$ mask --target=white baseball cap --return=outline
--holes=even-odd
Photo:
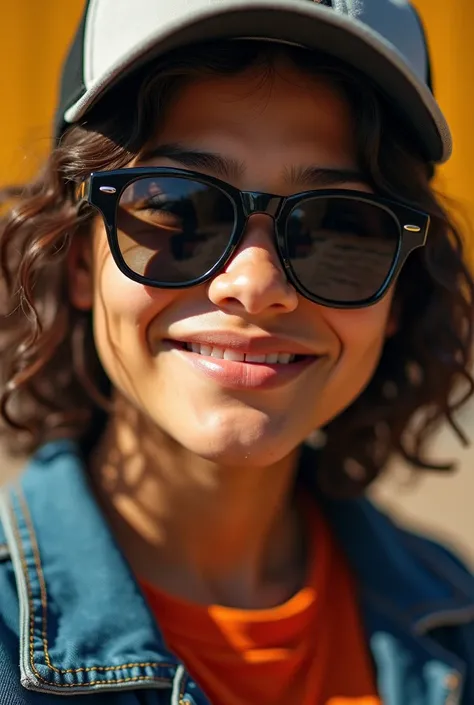
[[[292,43],[336,57],[369,77],[394,105],[398,113],[415,135],[427,160],[434,162],[445,162],[451,154],[452,142],[449,127],[432,93],[429,55],[423,27],[413,6],[406,0],[88,0],[80,24],[64,66],[56,122],[58,135],[70,125],[82,121],[90,109],[113,87],[138,67],[172,50],[195,43],[235,38],[257,38]]]

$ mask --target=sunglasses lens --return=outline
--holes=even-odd
[[[289,215],[286,228],[287,250],[294,275],[309,293],[329,302],[354,304],[364,302],[375,296],[384,285],[392,269],[400,244],[400,227],[394,216],[383,207],[350,197],[325,197],[321,198],[311,198],[297,204]]]
[[[117,233],[119,249],[123,260],[130,270],[156,283],[169,284],[186,284],[206,274],[225,254],[234,228],[235,218],[234,206],[228,195],[211,185],[182,177],[157,177],[138,178],[121,193],[117,210]]]

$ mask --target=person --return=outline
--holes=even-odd
[[[420,473],[450,469],[429,453],[428,437],[444,419],[456,426],[455,412],[474,388],[470,373],[474,284],[463,255],[463,239],[432,185],[436,166],[450,157],[450,131],[432,93],[427,47],[421,21],[406,1],[206,0],[89,0],[64,68],[56,121],[56,139],[43,169],[28,185],[4,194],[0,252],[3,274],[1,340],[3,442],[9,450],[31,455],[22,476],[2,490],[0,589],[0,700],[3,705],[52,705],[62,702],[152,705],[435,705],[474,702],[474,578],[451,551],[396,524],[371,503],[365,492],[396,454]]]

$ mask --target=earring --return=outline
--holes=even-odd
[[[327,442],[327,434],[323,430],[319,429],[315,429],[306,439],[305,443],[312,448],[318,450],[324,448]]]

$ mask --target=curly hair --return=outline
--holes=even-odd
[[[451,465],[437,466],[425,459],[427,441],[440,421],[447,419],[459,434],[453,415],[473,392],[474,383],[470,374],[473,322],[474,281],[463,257],[463,239],[431,186],[434,170],[421,153],[419,146],[391,103],[365,77],[333,59],[301,49],[241,40],[208,44],[177,52],[129,77],[90,113],[85,124],[68,128],[37,177],[23,188],[3,192],[3,216],[0,226],[0,260],[3,276],[2,306],[4,315],[0,322],[0,408],[3,438],[10,451],[32,452],[44,442],[63,436],[84,440],[96,429],[111,389],[94,347],[90,314],[75,309],[67,297],[67,251],[73,238],[87,237],[95,211],[89,208],[79,211],[74,197],[75,187],[92,171],[124,167],[144,149],[155,133],[166,104],[189,79],[209,75],[236,74],[250,67],[260,67],[263,77],[271,77],[277,55],[282,53],[306,73],[330,76],[338,84],[352,106],[359,164],[376,193],[405,203],[431,214],[431,225],[427,245],[410,256],[397,282],[394,303],[398,323],[396,333],[386,341],[377,369],[367,387],[353,403],[325,427],[326,442],[318,460],[318,481],[327,493],[345,496],[362,492],[383,469],[392,454],[399,453],[415,468],[445,470]]]

